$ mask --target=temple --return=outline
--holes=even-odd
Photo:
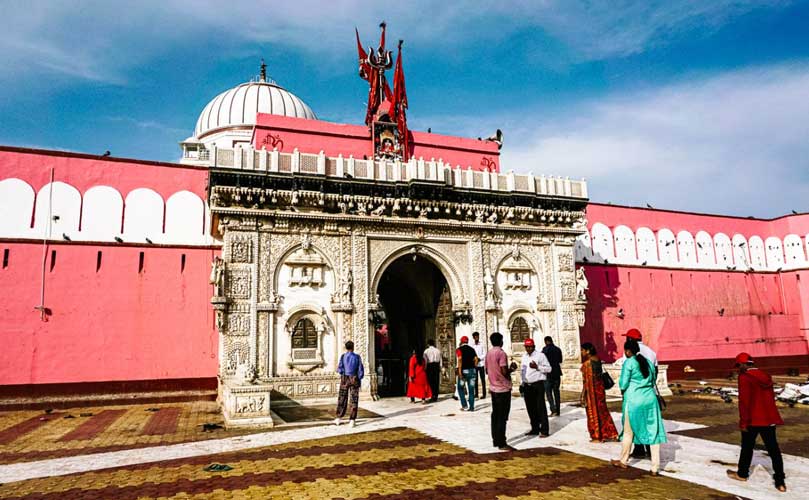
[[[324,121],[300,98],[268,77],[263,62],[259,77],[218,94],[201,111],[192,135],[181,143],[182,159],[172,163],[0,146],[0,253],[4,347],[0,369],[0,394],[6,397],[122,392],[216,390],[228,425],[271,425],[270,405],[336,397],[336,363],[344,341],[351,339],[371,369],[362,390],[375,397],[403,395],[399,365],[408,353],[434,339],[449,366],[460,335],[503,331],[507,350],[519,358],[524,339],[552,336],[565,353],[565,386],[577,388],[580,342],[594,342],[607,362],[620,360],[621,333],[638,327],[665,367],[660,380],[725,375],[736,352],[745,351],[778,372],[806,366],[809,359],[809,288],[809,215],[797,214],[766,220],[589,203],[591,187],[584,181],[525,171],[525,165],[500,165],[501,131],[481,140],[410,130],[401,41],[396,56],[386,48],[384,23],[379,46],[364,48],[357,33],[359,77],[369,90],[366,114],[350,125]],[[451,393],[450,369],[441,386]]]

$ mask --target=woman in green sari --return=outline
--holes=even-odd
[[[650,445],[652,458],[651,474],[655,476],[659,475],[660,459],[660,444],[667,442],[665,430],[655,387],[657,375],[654,366],[642,355],[637,341],[628,338],[624,347],[627,359],[623,364],[619,381],[619,386],[623,394],[622,413],[622,449],[620,460],[610,460],[615,467],[627,468],[632,443]]]

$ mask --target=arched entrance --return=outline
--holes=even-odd
[[[378,394],[383,397],[404,395],[406,388],[407,364],[413,350],[425,350],[428,340],[436,340],[436,345],[442,352],[444,365],[450,377],[442,377],[441,386],[442,392],[452,390],[454,359],[453,352],[455,339],[451,295],[447,280],[435,263],[421,255],[407,254],[396,259],[386,268],[379,281],[377,291],[381,308],[384,313],[378,316],[375,326],[375,357],[379,374]]]

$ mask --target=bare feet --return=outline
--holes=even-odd
[[[780,492],[786,492],[787,490],[785,485],[780,485],[775,488]]]
[[[728,477],[735,480],[744,482],[747,481],[747,478],[742,477],[738,475],[736,471],[728,469],[727,471],[726,469],[726,473]]]

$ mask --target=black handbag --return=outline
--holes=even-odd
[[[602,371],[601,376],[602,382],[605,390],[608,390],[614,387],[615,383],[611,376],[610,375],[607,371]]]

